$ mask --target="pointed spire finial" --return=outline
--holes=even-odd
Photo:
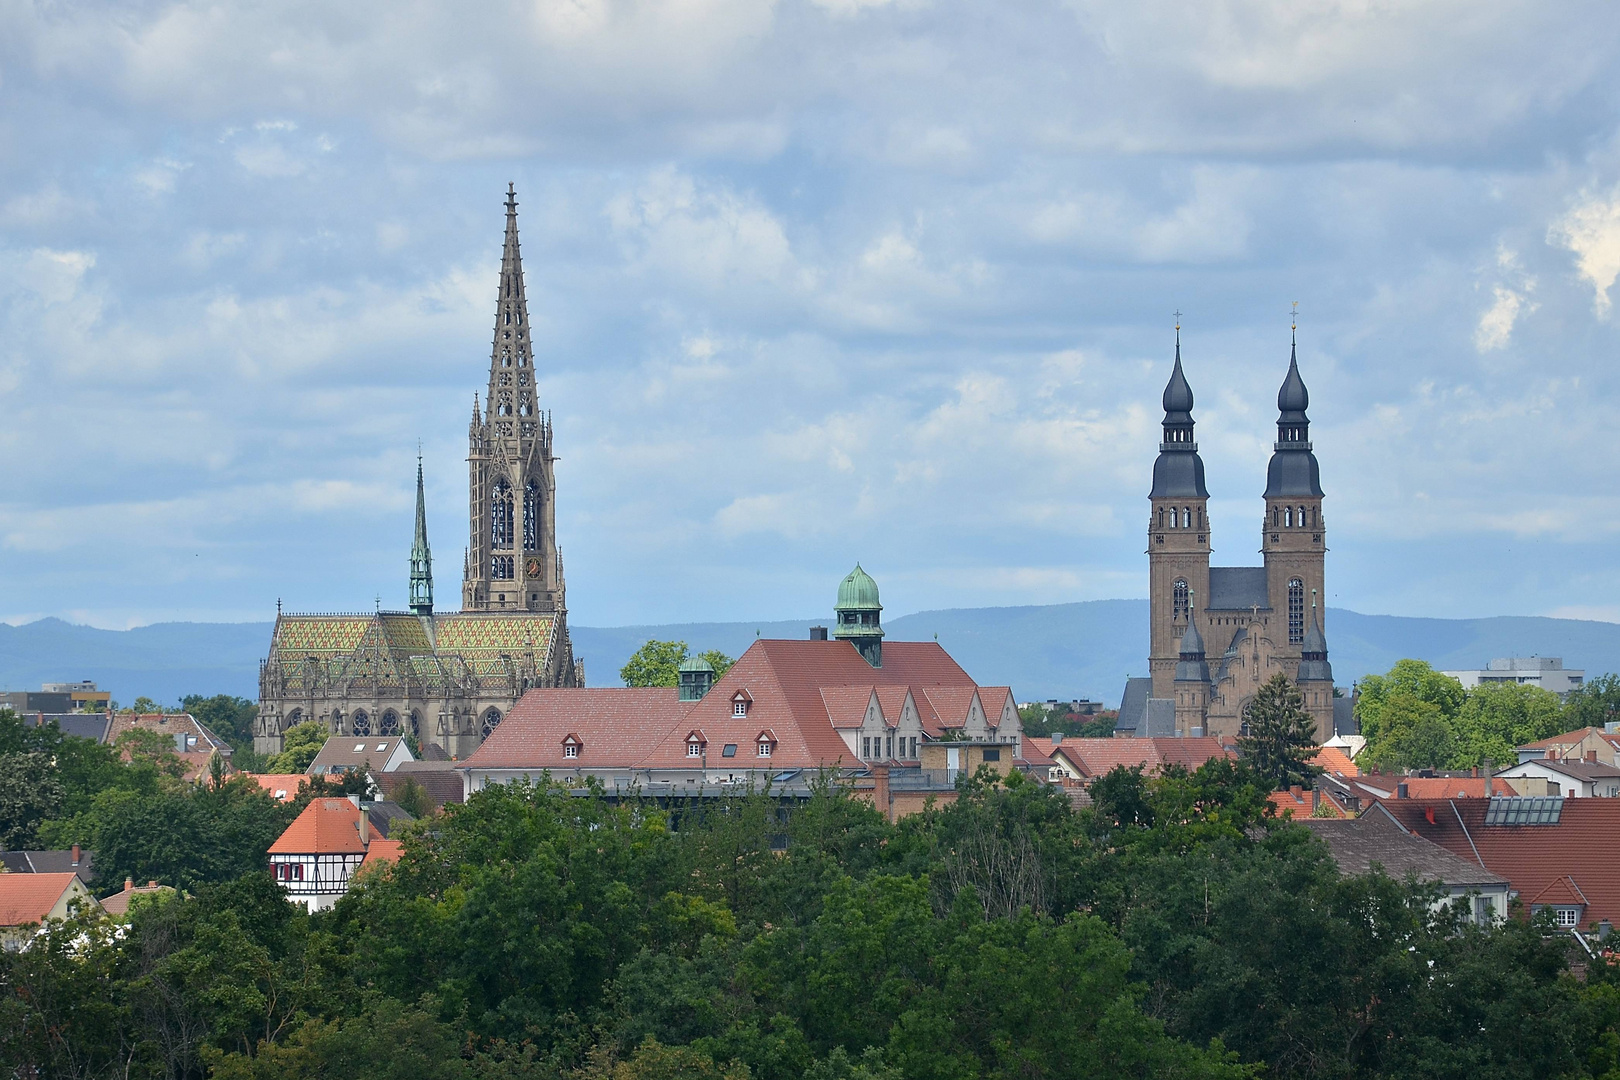
[[[1297,325],[1298,301],[1292,302],[1291,321],[1291,345],[1297,345]]]

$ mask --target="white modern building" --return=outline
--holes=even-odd
[[[1582,686],[1584,682],[1584,670],[1565,669],[1561,657],[1533,657],[1493,658],[1484,669],[1470,670],[1449,670],[1441,673],[1456,679],[1466,688],[1473,688],[1483,684],[1508,683],[1537,686],[1562,696]]]

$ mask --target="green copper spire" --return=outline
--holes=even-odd
[[[415,533],[410,558],[410,609],[417,615],[431,615],[433,608],[431,557],[426,528],[422,460],[419,450],[416,495]]]

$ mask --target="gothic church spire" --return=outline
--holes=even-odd
[[[1310,397],[1297,366],[1297,338],[1291,341],[1290,365],[1277,397],[1279,416],[1277,423],[1277,439],[1269,465],[1266,497],[1322,496],[1318,462],[1314,455],[1309,437],[1309,420],[1306,413]]]
[[[433,610],[431,559],[426,526],[422,459],[419,450],[416,495],[415,532],[410,559],[410,608],[416,615],[431,615]]]
[[[1174,366],[1162,398],[1165,415],[1163,421],[1163,437],[1158,458],[1155,463],[1150,497],[1186,497],[1207,498],[1203,463],[1197,452],[1197,445],[1194,439],[1194,421],[1191,415],[1194,397],[1182,367],[1178,324],[1176,330]]]

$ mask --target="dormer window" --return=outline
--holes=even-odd
[[[758,756],[762,758],[767,758],[771,756],[772,746],[770,742],[761,740],[758,744]]]
[[[701,757],[705,741],[699,732],[694,731],[688,735],[687,740],[686,756],[689,758],[697,758]]]
[[[751,703],[751,699],[745,691],[739,691],[732,697],[733,717],[747,717]]]
[[[771,758],[776,740],[774,734],[768,730],[760,732],[756,739],[756,753],[759,758]]]
[[[580,755],[581,750],[583,745],[576,735],[570,733],[563,742],[563,757],[567,759],[577,759]]]

